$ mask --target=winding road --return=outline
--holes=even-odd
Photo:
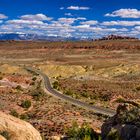
[[[42,72],[33,68],[29,67],[25,67],[25,69],[31,72],[34,72],[38,74],[43,78],[44,82],[45,89],[46,93],[48,93],[53,96],[63,100],[72,104],[78,106],[87,110],[92,111],[96,113],[98,113],[104,115],[110,116],[110,117],[115,115],[115,111],[110,109],[105,108],[92,105],[90,105],[86,103],[73,98],[69,96],[65,95],[54,89],[53,89],[48,76]]]

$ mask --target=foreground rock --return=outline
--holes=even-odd
[[[140,109],[139,105],[138,105],[134,103],[129,103],[131,102],[120,105],[119,104],[116,115],[105,122],[102,127],[102,136],[103,140],[140,140]]]
[[[0,112],[0,135],[1,133],[0,140],[8,139],[11,140],[42,140],[42,139],[39,132],[32,126],[28,123],[19,119],[16,118],[9,115],[3,114],[5,113]]]

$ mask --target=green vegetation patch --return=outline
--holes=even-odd
[[[10,115],[11,115],[18,118],[19,116],[18,112],[17,111],[13,109],[12,111],[11,109]]]
[[[31,101],[29,100],[24,100],[26,101],[22,101],[21,106],[22,107],[28,109],[30,106],[31,108]]]
[[[100,135],[95,132],[87,123],[85,123],[80,127],[75,121],[72,125],[72,127],[67,129],[66,131],[67,135],[69,138],[69,140],[101,140],[101,139]]]
[[[10,140],[10,136],[8,132],[9,131],[2,131],[1,133],[0,131],[0,135],[4,137],[6,140]]]

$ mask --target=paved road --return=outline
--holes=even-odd
[[[30,67],[24,67],[28,70],[32,72],[34,72],[40,75],[41,75],[44,80],[44,83],[46,92],[49,92],[51,95],[63,100],[77,106],[81,107],[90,111],[104,115],[110,116],[110,117],[115,115],[115,111],[105,108],[96,106],[90,105],[86,103],[73,98],[63,94],[59,92],[54,89],[53,89],[48,76],[40,71],[38,70],[36,70]]]

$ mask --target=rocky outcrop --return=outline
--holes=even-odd
[[[12,116],[4,114],[3,112],[0,112],[0,140],[8,139],[9,140],[42,140],[42,139],[39,132],[32,126],[28,123]]]
[[[126,36],[112,35],[108,35],[108,36],[100,38],[101,39],[97,39],[94,41],[103,40],[138,40],[138,38]]]
[[[140,109],[139,105],[136,104],[132,102],[128,102],[130,103],[125,103],[121,105],[118,107],[116,115],[105,122],[102,127],[102,136],[103,140],[140,140]]]

